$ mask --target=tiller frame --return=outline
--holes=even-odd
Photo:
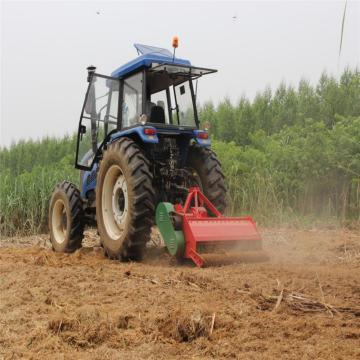
[[[170,253],[179,257],[190,259],[199,267],[203,266],[205,262],[204,258],[198,253],[198,246],[204,245],[235,244],[247,243],[251,247],[255,246],[256,250],[260,250],[262,246],[261,241],[261,237],[258,232],[254,221],[251,216],[237,217],[231,217],[223,216],[215,207],[211,202],[201,191],[199,187],[191,187],[183,207],[180,203],[173,206],[168,203],[161,203],[168,206],[167,211],[171,218],[173,223],[181,224],[182,232],[178,231],[173,232],[174,235],[162,231],[162,224],[163,214],[159,217],[157,209],[157,224]],[[175,237],[180,245],[177,245],[179,250],[174,250],[174,245]]]

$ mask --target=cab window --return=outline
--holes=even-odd
[[[123,101],[122,110],[122,128],[132,126],[137,124],[142,113],[142,99],[143,77],[143,73],[139,73],[124,79]]]
[[[162,90],[150,95],[150,101],[147,102],[147,107],[146,112],[149,118],[151,123],[160,123],[169,124],[169,116],[168,107],[167,94],[167,90]]]

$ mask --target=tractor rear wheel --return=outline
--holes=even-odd
[[[190,145],[187,162],[187,167],[191,169],[194,173],[195,181],[205,195],[221,213],[224,213],[226,206],[226,190],[223,173],[221,167],[221,165],[214,152],[210,149],[195,144],[191,146]]]
[[[84,225],[83,216],[83,205],[79,190],[70,182],[64,181],[57,185],[52,195],[49,208],[49,219],[50,239],[54,250],[58,252],[65,252],[69,253],[74,251],[81,247],[83,236]]]
[[[123,138],[118,141],[109,145],[100,163],[97,180],[96,197],[96,214],[98,230],[105,252],[110,258],[122,260],[136,260],[140,259],[146,243],[150,238],[150,234],[154,219],[154,190],[152,184],[152,174],[149,169],[150,163],[136,144],[130,138]]]

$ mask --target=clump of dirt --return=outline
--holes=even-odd
[[[58,314],[48,321],[48,329],[52,334],[60,337],[65,342],[71,346],[85,348],[92,347],[107,341],[112,337],[117,336],[120,329],[128,329],[130,320],[134,316],[126,315],[119,315],[112,317],[103,315],[99,308],[95,308],[90,306],[84,306],[79,309],[73,317],[63,314]]]
[[[75,319],[71,319],[64,316],[60,316],[58,317],[53,319],[49,321],[48,326],[48,328],[52,333],[57,335],[61,332],[67,331],[71,331],[72,330],[78,326],[78,324]]]
[[[177,309],[176,311],[168,313],[164,318],[159,319],[159,325],[158,323],[159,331],[166,337],[171,338],[178,342],[191,342],[200,337],[210,338],[213,332],[215,324],[215,313],[213,313],[208,310],[202,310],[198,309],[194,311],[185,310],[181,309]]]
[[[208,277],[200,273],[201,274],[189,273],[182,272],[175,278],[179,281],[187,285],[191,286],[195,288],[204,289],[209,289],[218,287],[218,286],[215,281]]]
[[[39,249],[38,254],[37,254],[29,259],[28,260],[35,265],[42,266],[60,266],[61,264],[61,260],[55,253],[47,251],[43,249]]]

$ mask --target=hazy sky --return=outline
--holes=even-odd
[[[254,2],[184,2],[134,2],[44,1],[32,2],[2,1],[1,6],[1,113],[0,146],[9,145],[12,141],[24,138],[37,138],[46,135],[60,135],[76,131],[86,87],[86,66],[95,64],[99,73],[110,74],[115,68],[137,56],[132,43],[141,43],[170,48],[172,35],[178,35],[180,40],[177,56],[189,59],[193,65],[217,68],[219,72],[200,79],[198,89],[200,102],[212,99],[215,103],[227,96],[236,101],[243,95],[253,98],[256,92],[269,85],[274,89],[282,80],[295,85],[303,77],[315,83],[324,69],[337,77],[346,65],[353,67],[360,65],[360,2],[348,2],[342,55],[339,63],[338,56],[341,22],[345,1],[331,2],[318,1]]]

